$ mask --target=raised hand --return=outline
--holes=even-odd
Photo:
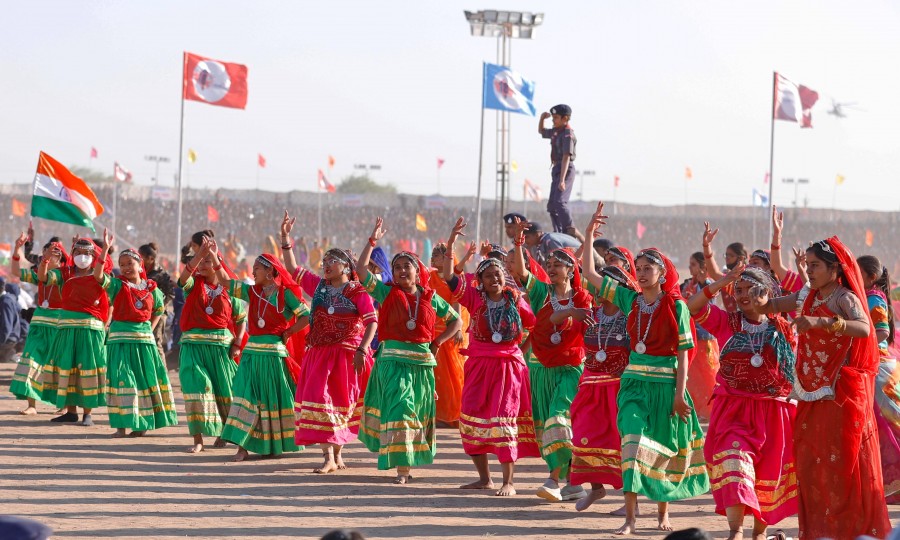
[[[461,236],[465,236],[467,235],[463,232],[467,225],[467,223],[464,217],[459,217],[454,225],[451,233],[451,237]]]
[[[294,225],[296,221],[296,217],[291,218],[287,210],[285,210],[283,219],[280,227],[281,233],[282,238],[289,239],[290,234]]]
[[[607,223],[604,221],[610,217],[603,214],[604,203],[602,201],[598,203],[597,208],[591,218],[587,228],[588,237],[595,238],[603,235],[600,231],[600,228]]]
[[[486,240],[485,240],[480,243],[479,253],[482,258],[486,258],[489,254],[492,249],[492,244]]]
[[[382,217],[378,217],[374,228],[370,237],[372,240],[377,241],[384,237],[387,231],[383,226],[384,225],[384,221]]]
[[[711,230],[710,222],[704,222],[705,230],[704,230],[702,242],[704,247],[709,247],[719,231],[719,229]]]
[[[25,243],[29,240],[29,236],[26,232],[22,232],[16,240],[15,242],[15,246],[16,250],[23,247]]]
[[[102,253],[104,254],[108,253],[110,245],[113,243],[115,237],[105,228],[103,233],[102,242]]]
[[[742,272],[746,269],[746,265],[743,261],[739,261],[725,276],[726,280],[730,283],[733,283],[739,280]]]
[[[530,227],[530,223],[519,218],[514,218],[514,225],[515,232],[514,236],[521,241],[524,237],[524,232]]]
[[[795,263],[798,270],[804,273],[807,270],[806,253],[804,250],[797,248],[792,247],[792,251],[795,259]]]
[[[782,235],[784,220],[784,216],[783,212],[778,212],[777,208],[774,204],[772,207],[772,215],[773,237],[773,245],[778,245]]]

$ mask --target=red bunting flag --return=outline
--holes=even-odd
[[[12,202],[12,215],[18,217],[24,217],[26,214],[26,206],[24,202],[20,201],[13,197]]]
[[[770,177],[770,176],[769,172],[766,172],[764,176],[764,178],[763,185],[768,184]]]
[[[620,183],[620,178],[617,174],[615,177],[614,175],[614,187],[617,188],[619,187]]]
[[[328,164],[329,168],[333,168],[335,164],[335,159],[333,156],[329,155],[328,158]]]
[[[243,65],[234,63],[228,63],[185,52],[183,63],[183,99],[198,101],[213,105],[233,108],[244,109],[246,105],[248,93],[247,82],[247,67]]]
[[[445,160],[441,158],[437,158],[437,167],[438,169],[442,168],[442,167],[445,162]]]
[[[99,157],[98,156],[98,152],[96,148],[95,147],[91,147],[90,156],[91,159]]]
[[[817,92],[802,85],[796,84],[775,72],[775,88],[774,119],[798,123],[801,128],[812,128],[811,110],[818,100],[819,96]]]
[[[640,221],[638,221],[636,227],[636,234],[638,239],[642,239],[647,229]]]
[[[325,191],[329,193],[334,193],[336,190],[335,186],[329,182],[323,171],[320,168],[318,171],[318,186],[320,190]]]
[[[258,165],[261,169],[266,167],[266,161],[265,157],[261,154],[258,154]]]
[[[213,206],[207,205],[207,220],[211,223],[219,221],[219,215],[217,210]]]

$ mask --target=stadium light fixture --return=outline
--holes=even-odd
[[[505,28],[507,37],[522,39],[533,39],[534,28],[542,24],[544,13],[519,12],[492,10],[485,10],[476,12],[465,11],[466,18],[470,25],[471,35],[479,37],[497,37],[503,34]]]

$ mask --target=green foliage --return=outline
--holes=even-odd
[[[397,194],[397,188],[392,183],[380,184],[376,182],[367,175],[351,175],[343,179],[336,187],[337,192],[351,194],[364,194],[368,193],[385,194]]]

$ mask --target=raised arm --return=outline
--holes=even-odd
[[[706,307],[709,302],[718,292],[729,284],[734,283],[739,279],[746,266],[743,262],[740,262],[724,276],[716,281],[706,286],[699,292],[686,299],[686,303],[692,315],[698,314]]]
[[[551,117],[552,115],[548,112],[542,112],[541,116],[539,118],[538,129],[538,133],[542,135],[543,135],[544,129],[544,123],[546,119]]]
[[[595,269],[594,259],[595,253],[592,244],[594,238],[603,235],[600,231],[601,226],[606,224],[605,220],[609,217],[603,214],[603,202],[599,202],[596,210],[592,216],[585,230],[585,240],[583,244],[582,259],[582,275],[588,282],[596,287],[601,288],[603,279]]]
[[[709,277],[714,280],[718,280],[724,276],[715,261],[715,255],[712,249],[711,244],[715,237],[718,233],[720,229],[711,230],[710,223],[708,222],[704,222],[705,228],[702,241],[704,257],[706,262],[705,269]]]
[[[357,272],[361,283],[365,283],[369,276],[368,265],[370,261],[371,254],[377,243],[386,233],[386,229],[383,228],[384,221],[382,217],[377,217],[375,226],[366,244],[361,252],[357,262]]]
[[[216,273],[218,280],[227,288],[231,280],[231,278],[225,270],[219,259],[218,247],[216,242],[213,238],[205,237],[203,243],[201,246],[201,250],[206,249],[209,254],[213,256],[214,264],[213,269]]]
[[[282,257],[287,271],[293,276],[298,267],[295,255],[293,251],[294,244],[290,236],[293,227],[296,221],[296,217],[291,218],[287,210],[285,210],[283,219],[280,228]]]
[[[466,221],[463,217],[459,217],[454,225],[448,238],[447,246],[448,248],[448,256],[444,257],[444,265],[439,269],[441,278],[446,282],[449,282],[453,276],[453,247],[456,241],[459,236],[465,236],[464,230],[467,225]]]
[[[114,236],[106,229],[104,229],[101,250],[101,258],[95,262],[93,273],[94,277],[98,283],[103,283],[105,275],[104,264],[105,258],[109,251],[110,246],[114,240]]]
[[[787,274],[788,269],[783,264],[781,253],[781,248],[784,216],[783,212],[778,212],[777,208],[774,204],[772,207],[772,239],[770,247],[770,266],[777,277],[779,281],[783,281]]]
[[[795,259],[795,264],[800,281],[805,284],[809,282],[809,279],[807,271],[806,252],[801,249],[792,247],[792,251]]]
[[[179,286],[183,287],[196,270],[197,266],[210,254],[210,244],[204,240],[197,254],[189,262],[185,264],[183,269],[179,276],[178,281]]]
[[[516,232],[514,236],[514,248],[511,254],[512,258],[509,265],[509,270],[513,278],[522,283],[526,281],[528,273],[526,266],[523,252],[524,238],[524,232],[528,227],[528,222],[523,221],[515,217],[515,222]]]
[[[15,242],[15,249],[12,257],[11,258],[11,278],[14,280],[19,280],[21,265],[20,261],[24,254],[24,246],[28,239],[28,233],[22,232]]]

